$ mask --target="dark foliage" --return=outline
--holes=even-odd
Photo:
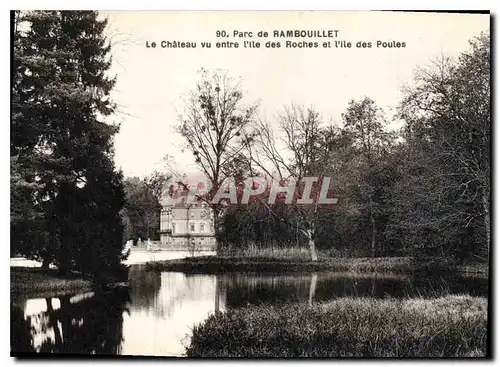
[[[42,261],[47,265],[53,261],[63,273],[72,269],[94,274],[119,267],[122,254],[122,225],[119,213],[124,203],[124,196],[121,173],[115,171],[113,160],[113,137],[118,131],[118,126],[107,124],[103,118],[113,113],[115,107],[108,96],[116,81],[105,74],[111,65],[109,56],[110,46],[103,34],[107,20],[98,20],[98,13],[94,11],[44,11],[22,12],[16,11],[14,15],[14,44],[11,141],[11,252]]]
[[[254,167],[270,174],[268,166],[282,177],[328,176],[332,178],[330,186],[339,199],[338,204],[319,210],[306,210],[296,205],[284,206],[278,202],[270,206],[257,201],[248,206],[229,208],[222,219],[221,242],[237,248],[282,248],[288,246],[324,250],[347,256],[411,256],[416,258],[439,257],[467,263],[488,261],[491,241],[490,228],[491,123],[490,102],[490,35],[485,33],[471,41],[471,48],[453,60],[444,57],[435,61],[430,68],[417,70],[413,84],[403,90],[403,98],[398,108],[396,117],[403,125],[401,131],[389,131],[384,112],[369,98],[349,102],[340,127],[326,125],[315,111],[298,106],[287,107],[277,121],[286,146],[286,153],[274,137],[272,124],[259,124],[255,145],[250,143],[250,173]]]

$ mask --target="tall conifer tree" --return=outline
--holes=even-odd
[[[121,182],[121,173],[114,171],[112,137],[118,132],[118,126],[107,124],[103,119],[113,113],[115,107],[109,97],[116,80],[106,75],[112,63],[109,56],[110,46],[105,37],[106,20],[99,20],[96,11],[35,11],[16,15],[13,97],[13,113],[11,155],[29,174],[24,173],[13,165],[21,181],[36,184],[31,193],[31,205],[43,213],[44,240],[29,239],[31,246],[22,246],[28,256],[42,257],[47,261],[54,261],[61,271],[76,268],[80,270],[94,272],[119,265],[122,248],[121,223],[119,212],[123,204],[123,190]]]

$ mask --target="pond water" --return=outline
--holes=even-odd
[[[14,296],[11,301],[12,351],[60,352],[65,353],[182,356],[188,343],[193,325],[201,322],[215,311],[257,304],[279,304],[285,302],[298,302],[311,303],[327,301],[340,297],[434,297],[447,294],[470,294],[474,296],[487,296],[488,290],[487,280],[479,278],[449,277],[425,278],[390,276],[377,276],[342,274],[326,272],[285,274],[235,273],[220,275],[189,275],[173,272],[158,273],[145,271],[143,264],[131,265],[130,278],[130,291],[117,291],[104,294],[87,293],[48,298],[35,298],[28,295]]]

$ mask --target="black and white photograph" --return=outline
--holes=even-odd
[[[176,358],[343,359],[421,358],[488,359],[492,357],[491,257],[492,233],[491,15],[489,11],[268,11],[126,10],[10,10],[10,355],[15,358],[164,357]]]

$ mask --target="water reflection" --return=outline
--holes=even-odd
[[[478,278],[447,277],[429,278],[375,276],[326,273],[274,274],[254,274],[234,273],[217,276],[213,275],[189,275],[171,272],[159,273],[145,271],[144,265],[132,265],[130,273],[130,291],[125,294],[118,292],[103,294],[90,293],[43,299],[30,298],[12,303],[11,343],[13,352],[97,353],[106,354],[182,356],[193,326],[201,322],[216,310],[259,304],[278,304],[286,302],[302,302],[311,304],[341,297],[435,297],[446,294],[465,293],[475,296],[487,296],[488,290],[487,280]]]
[[[387,297],[404,298],[425,297],[423,298],[437,297],[449,294],[467,294],[487,297],[488,291],[488,280],[481,278],[470,278],[455,276],[446,277],[424,278],[405,276],[387,276],[343,274],[324,272],[323,273],[293,274],[288,275],[278,274],[228,274],[220,277],[221,287],[220,291],[221,295],[226,301],[226,307],[240,307],[251,304],[278,304],[293,301],[303,301],[309,303],[327,301],[340,297],[371,297],[382,298]]]
[[[123,335],[122,330],[123,314],[127,312],[126,305],[130,301],[128,292],[118,291],[112,291],[100,295],[86,294],[75,296],[66,295],[55,298],[35,299],[28,299],[24,301],[16,301],[11,304],[11,350],[16,353],[30,352],[53,353],[111,354],[120,354]]]
[[[122,346],[122,354],[145,355],[161,355],[178,356],[183,354],[185,347],[189,342],[189,335],[194,325],[202,321],[215,310],[216,288],[216,276],[204,275],[187,276],[181,273],[165,273],[161,274],[143,271],[143,266],[139,265],[131,270],[131,296],[130,315],[125,316],[123,327],[125,337]]]

